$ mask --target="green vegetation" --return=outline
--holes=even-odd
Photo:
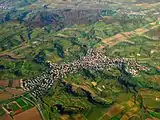
[[[97,120],[103,117],[103,115],[111,120],[118,120],[127,114],[130,119],[139,118],[145,118],[154,117],[160,120],[160,116],[158,112],[154,111],[160,103],[157,99],[159,99],[160,79],[157,68],[160,64],[160,55],[159,32],[160,28],[157,21],[156,16],[153,15],[154,11],[154,6],[149,4],[151,11],[147,12],[148,8],[143,6],[130,5],[130,11],[144,11],[146,16],[133,14],[124,14],[119,12],[123,11],[129,1],[125,0],[114,0],[111,6],[107,6],[106,10],[102,11],[97,18],[96,22],[92,22],[89,24],[76,24],[80,19],[74,21],[74,24],[69,24],[68,21],[73,22],[69,17],[63,18],[63,12],[67,14],[67,11],[56,11],[57,13],[52,13],[52,6],[47,7],[51,1],[49,0],[45,0],[45,5],[37,0],[17,0],[11,3],[16,9],[2,11],[2,17],[0,20],[0,77],[1,80],[9,80],[10,88],[14,79],[29,79],[34,77],[47,70],[48,70],[47,61],[60,64],[74,61],[84,56],[89,48],[96,48],[101,49],[101,45],[105,45],[104,54],[110,57],[121,57],[130,59],[134,59],[139,63],[150,68],[150,71],[140,71],[137,76],[126,75],[126,74],[113,67],[109,71],[105,70],[101,71],[87,70],[82,70],[75,74],[68,74],[64,80],[55,81],[53,86],[47,92],[39,101],[35,101],[28,93],[21,97],[17,97],[4,101],[0,101],[0,103],[11,108],[14,112],[20,108],[13,102],[16,101],[21,106],[23,111],[30,109],[34,106],[32,102],[39,104],[39,105],[46,120],[58,119],[64,115],[69,115],[68,119],[73,119],[78,114],[88,120]],[[115,35],[117,36],[115,45],[110,46],[108,40]],[[148,31],[141,34],[135,30],[139,28],[144,29],[148,29]],[[125,6],[119,6],[116,2],[125,2]],[[129,34],[133,32],[133,35],[124,36],[123,32],[127,32]],[[4,114],[4,110],[0,107],[0,116]],[[106,44],[102,41],[108,37]],[[90,19],[90,14],[87,14],[87,20]],[[122,42],[119,36],[123,35]],[[138,116],[132,117],[133,114]],[[5,90],[1,86],[0,89]],[[67,28],[63,29],[62,28],[67,26]],[[150,28],[155,27],[154,30]]]
[[[5,112],[0,106],[0,116],[1,116],[5,114]]]
[[[103,107],[105,108],[101,107],[94,106],[96,107],[93,106],[90,110],[90,111],[86,117],[88,120],[99,119],[104,113],[105,115],[105,111],[106,112],[108,108],[106,107],[107,108]],[[98,111],[98,112],[97,113],[97,111]]]
[[[20,109],[18,105],[15,103],[9,103],[8,106],[12,111],[15,111]]]
[[[44,63],[46,59],[46,56],[45,51],[42,50],[35,56],[34,61],[37,63]]]
[[[22,98],[18,98],[17,100],[16,98],[16,101],[22,108],[27,105],[25,101],[24,103],[24,100]]]
[[[26,104],[28,105],[22,107],[22,110],[25,111],[33,107],[34,106],[30,103]]]
[[[0,30],[1,28],[0,35],[1,33],[0,42],[0,52],[3,51],[10,49],[19,45],[23,42],[25,41],[22,39],[20,38],[23,38],[19,36],[24,36],[22,35],[27,33],[23,32],[26,30],[25,27],[22,27],[24,26],[16,23],[3,23],[5,24],[0,24]]]
[[[158,118],[159,120],[160,118],[160,113],[154,112],[149,113],[154,117]]]
[[[40,65],[35,63],[31,61],[24,61],[26,60],[20,61],[12,61],[4,59],[2,59],[1,58],[0,63],[3,64],[4,68],[1,72],[0,75],[0,79],[4,80],[5,79],[10,79],[14,80],[12,79],[23,78],[28,78],[28,76],[32,77],[37,75],[43,71],[44,69],[45,71],[45,67],[44,65]]]

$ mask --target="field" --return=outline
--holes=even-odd
[[[19,114],[23,114],[23,112],[25,112],[33,108],[34,110],[33,106],[34,107],[33,103],[28,100],[28,97],[29,99],[30,95],[24,95],[26,96],[21,97],[23,96],[19,97],[9,98],[5,100],[1,99],[0,104],[1,108],[0,109],[0,119],[5,120],[5,119],[8,120],[14,117],[18,120],[22,120],[19,118]],[[36,111],[36,107],[35,110],[31,111],[33,112]],[[31,116],[34,117],[34,116],[35,115]],[[37,119],[39,119],[38,117]],[[36,115],[35,116],[36,118]]]
[[[4,89],[11,94],[14,95],[21,95],[25,92],[21,89],[9,88]]]
[[[0,80],[0,85],[1,87],[5,87],[8,86],[8,81],[6,80]]]
[[[8,109],[9,107],[12,111],[16,111],[20,109],[18,105],[16,104],[18,103],[12,103],[8,104]]]
[[[11,115],[6,114],[2,116],[0,116],[0,119],[2,120],[14,120],[9,116]]]
[[[1,101],[6,100],[12,98],[12,95],[7,92],[4,92],[0,93],[0,99]]]
[[[0,0],[0,29],[0,120],[10,120],[12,116],[16,120],[42,120],[42,118],[46,120],[135,120],[156,120],[160,119],[160,61],[160,13],[159,9],[160,5],[160,0],[105,0],[101,1],[91,0],[54,0],[16,0],[12,1],[8,0]],[[109,69],[98,70],[92,69],[82,69],[75,73],[69,73],[62,79],[55,80],[51,88],[46,90],[45,95],[33,97],[35,95],[30,91],[22,90],[20,82],[29,80],[34,81],[36,76],[41,76],[41,74],[50,71],[48,61],[60,65],[66,63],[70,63],[76,60],[81,60],[86,54],[89,49],[97,49],[111,59],[120,58],[124,58],[129,61],[135,61],[139,64],[148,68],[148,72],[139,70],[136,76],[126,72],[129,67],[124,63],[125,68],[121,69],[117,66],[113,66]],[[38,85],[35,87],[43,87]]]
[[[22,89],[19,89],[7,87],[5,88],[3,88],[0,93],[0,102],[5,100],[10,99],[14,97],[22,95],[24,92]]]
[[[6,113],[5,112],[1,107],[0,109],[0,116],[2,116]]]
[[[14,87],[20,87],[20,80],[13,80],[13,81],[12,87],[16,88]]]
[[[140,93],[144,99],[144,104],[145,102],[146,106],[153,108],[159,108],[160,106],[160,101],[159,97],[160,99],[160,94],[158,92],[146,90],[141,90]]]
[[[20,98],[15,101],[22,107],[26,106],[27,105],[26,102],[25,102]]]
[[[20,119],[27,120],[33,119],[36,120],[41,120],[41,117],[37,109],[35,108],[36,107],[32,108],[24,112],[14,116],[14,119],[17,120],[22,120]]]

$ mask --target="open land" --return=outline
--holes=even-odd
[[[32,119],[39,120],[43,119],[48,120],[113,120],[156,120],[160,119],[160,53],[160,4],[159,0],[89,0],[53,0],[17,0],[13,1],[7,0],[1,0],[0,5],[0,10],[3,10],[0,14],[0,73],[0,120],[23,120],[30,120]]]

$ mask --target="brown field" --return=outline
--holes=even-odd
[[[6,115],[0,116],[0,120],[13,120],[9,114],[4,114]]]
[[[160,39],[160,28],[155,28],[157,29],[153,29],[147,32],[146,35],[147,35],[158,40]]]
[[[115,36],[107,38],[102,40],[103,43],[110,46],[111,47],[119,43],[120,42],[128,42],[132,44],[134,44],[134,43],[128,40],[127,39],[134,36],[134,32],[124,32],[120,34],[116,34]]]
[[[58,120],[72,120],[70,119],[77,120],[85,120],[85,119],[81,114],[77,114],[73,116],[72,117],[66,114],[62,115],[61,116]]]
[[[119,105],[117,105],[112,107],[111,107],[107,113],[107,116],[108,114],[111,118],[112,117],[119,114],[123,111],[123,107]]]
[[[12,88],[13,87],[20,87],[20,80],[13,80]]]
[[[145,3],[141,4],[135,4],[135,6],[147,8],[150,8],[151,6],[151,4]]]
[[[148,118],[145,120],[158,120],[158,119],[153,117],[152,118]]]
[[[80,114],[78,114],[74,116],[74,119],[77,120],[85,120],[83,116]]]
[[[61,120],[69,120],[70,118],[70,116],[68,115],[63,115],[58,119]]]
[[[6,87],[7,85],[8,87],[9,81],[8,80],[0,80],[0,86]],[[13,87],[20,87],[20,80],[13,80],[12,88]]]
[[[149,75],[148,80],[156,82],[159,84],[160,84],[160,75],[156,75],[158,76],[150,76]]]
[[[142,120],[139,115],[135,114],[133,115],[128,119],[131,120]]]
[[[3,101],[1,100],[6,100],[12,98],[12,94],[11,94],[7,92],[1,92],[0,95],[0,100]]]
[[[24,93],[24,91],[22,89],[10,88],[7,87],[5,90],[11,94],[14,95],[20,95]]]
[[[7,80],[0,80],[0,86],[6,87],[7,86],[8,86],[9,81]]]
[[[117,44],[119,42],[125,41],[126,40],[125,36],[121,35],[122,34],[118,34],[112,37],[108,38],[107,38],[102,41],[103,42],[109,45],[109,46],[113,46]]]
[[[129,119],[128,115],[124,114],[121,118],[121,120],[128,120]]]
[[[143,34],[144,33],[150,31],[147,29],[143,28],[139,28],[135,30],[136,34],[139,35]]]
[[[102,43],[99,47],[99,49],[101,49],[105,48],[105,45],[109,45],[111,47],[121,42],[128,42],[132,44],[133,44],[135,43],[128,40],[128,39],[137,35],[141,35],[155,29],[160,26],[160,25],[155,25],[155,22],[151,22],[153,23],[149,23],[153,26],[149,29],[145,28],[138,28],[132,31],[127,32],[123,32],[115,35],[111,37],[103,39],[102,42]],[[158,31],[157,33],[159,33]]]
[[[21,95],[25,92],[21,89],[17,89],[13,88],[6,87],[8,88],[5,88],[5,91],[0,91],[0,101],[6,100],[12,98],[14,94],[15,95]]]
[[[112,119],[112,117],[117,115],[121,113],[122,111],[123,113],[124,108],[125,107],[119,104],[118,104],[116,105],[115,105],[110,108],[109,109],[99,120],[110,120],[111,117]],[[124,120],[126,119],[121,119]]]
[[[26,111],[21,113],[14,116],[14,120],[42,120],[42,119],[39,112],[38,111],[36,107],[35,107],[33,108],[32,108]]]

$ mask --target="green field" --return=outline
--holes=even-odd
[[[103,117],[110,120],[119,120],[127,116],[129,120],[138,119],[146,120],[148,118],[160,119],[159,111],[160,105],[160,81],[160,72],[157,70],[160,65],[160,41],[159,9],[160,5],[158,0],[111,0],[106,2],[104,8],[98,9],[89,6],[89,9],[78,9],[74,10],[70,9],[60,10],[60,7],[56,8],[59,4],[60,1],[46,0],[16,0],[12,1],[8,0],[1,0],[2,6],[8,7],[0,12],[0,80],[9,80],[11,84],[12,81],[22,79],[26,80],[30,79],[32,80],[43,72],[50,70],[47,62],[50,61],[59,65],[65,63],[70,63],[81,58],[86,55],[89,48],[99,49],[105,56],[112,58],[120,58],[133,59],[141,65],[146,66],[151,69],[148,71],[139,71],[138,75],[134,76],[128,74],[114,66],[110,70],[105,69],[100,71],[83,69],[73,74],[67,74],[64,79],[56,80],[53,85],[40,99],[33,98],[28,91],[24,95],[15,97],[4,101],[0,100],[0,104],[13,111],[13,117],[15,111],[21,109],[25,111],[33,107],[38,105],[43,114],[45,120],[60,120],[64,118],[66,120],[101,120]],[[67,0],[63,0],[61,6],[65,5],[65,8],[68,8],[67,4],[81,6],[89,5],[94,6],[94,4],[104,3],[100,0],[96,3],[91,0],[77,1],[75,0],[69,3]],[[4,115],[4,110],[0,107],[0,116]],[[0,87],[0,91],[5,89],[5,87]],[[146,30],[148,32],[142,32]],[[18,105],[14,103],[15,101]]]
[[[12,111],[16,111],[20,109],[18,105],[15,103],[9,103],[8,106]]]
[[[22,98],[18,98],[17,100],[16,98],[16,101],[22,108],[27,105],[25,101],[24,103],[24,100]]]
[[[0,116],[4,115],[5,113],[5,112],[1,107],[0,109]]]

